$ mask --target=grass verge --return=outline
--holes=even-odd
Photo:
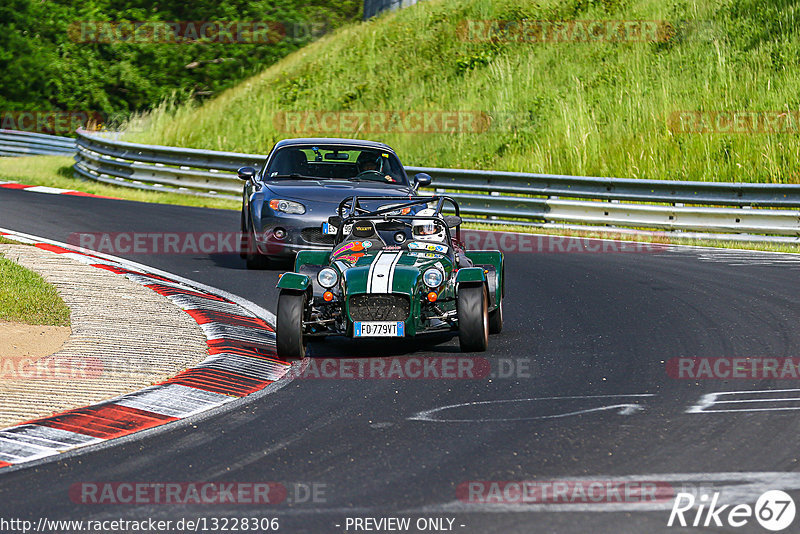
[[[58,294],[55,288],[44,280],[39,274],[22,267],[0,255],[0,320],[36,325],[66,326],[70,325],[70,311]]]
[[[78,179],[73,176],[72,165],[73,161],[71,157],[59,156],[30,156],[13,158],[0,158],[0,181],[17,181],[24,184],[46,186],[74,190],[99,195],[113,197],[126,200],[165,204],[224,209],[240,209],[241,205],[240,201],[177,194],[146,191]]]
[[[348,25],[301,49],[210,101],[176,106],[165,105],[129,125],[129,141],[264,154],[277,139],[315,135],[365,138],[388,142],[411,165],[636,178],[717,181],[800,183],[800,138],[798,132],[800,69],[800,5],[794,0],[677,0],[666,2],[659,0],[430,0],[362,22]],[[593,39],[566,30],[543,40],[522,39],[518,34],[468,32],[478,21],[530,21],[633,21],[658,21],[664,31],[655,39]],[[434,126],[427,132],[402,119],[373,122],[315,112],[372,112],[378,111],[427,113],[483,111],[495,119],[487,130]],[[736,129],[730,123],[736,113]]]

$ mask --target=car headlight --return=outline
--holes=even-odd
[[[319,271],[317,279],[320,285],[325,288],[332,288],[337,283],[338,279],[338,275],[335,269],[327,267]]]
[[[439,286],[442,284],[444,277],[443,273],[437,268],[430,268],[424,272],[423,277],[423,282],[429,287],[434,288]]]
[[[269,201],[269,205],[273,210],[290,214],[304,214],[306,210],[305,206],[300,203],[288,200],[278,199],[273,199]]]

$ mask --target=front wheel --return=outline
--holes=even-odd
[[[247,251],[250,244],[248,224],[246,222],[245,208],[244,205],[241,212],[240,221],[240,229],[239,252],[240,258],[244,260],[247,258]]]
[[[305,357],[306,345],[303,333],[303,325],[307,300],[306,293],[281,291],[278,299],[276,329],[276,344],[278,357],[287,361],[301,360]]]
[[[487,306],[487,294],[484,286],[469,286],[459,289],[457,300],[457,311],[460,347],[463,352],[483,352],[488,348],[489,325]]]
[[[270,263],[268,258],[260,253],[257,246],[254,231],[251,227],[247,233],[246,237],[247,241],[244,251],[247,270],[262,270],[268,268]]]

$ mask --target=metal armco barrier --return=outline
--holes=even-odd
[[[34,155],[73,155],[76,151],[76,141],[72,138],[29,132],[0,129],[0,156],[12,157]]]
[[[363,19],[367,20],[387,10],[394,10],[410,6],[417,3],[418,0],[364,0],[363,7]]]
[[[433,177],[432,190],[450,195],[458,201],[465,215],[490,224],[520,224],[595,229],[631,228],[653,230],[688,231],[724,234],[756,234],[768,236],[800,237],[800,185],[705,182],[625,179],[418,167],[406,167],[409,175],[424,171]],[[119,141],[90,132],[78,130],[75,171],[78,176],[123,186],[233,199],[240,198],[241,184],[234,171],[244,165],[259,167],[266,159],[266,154],[248,154],[136,144]]]
[[[259,166],[265,161],[267,155],[259,155],[137,144],[118,141],[78,129],[76,163],[73,170],[81,177],[122,186],[232,199],[240,198],[242,184],[235,174],[236,169],[244,165]]]

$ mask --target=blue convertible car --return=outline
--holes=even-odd
[[[265,268],[270,258],[291,257],[301,250],[329,250],[335,238],[336,228],[327,228],[328,218],[335,215],[339,203],[345,198],[356,196],[398,197],[398,202],[416,194],[418,187],[430,184],[430,176],[421,172],[410,181],[396,153],[387,145],[375,142],[346,139],[311,138],[282,140],[274,146],[262,168],[244,167],[238,170],[238,175],[244,182],[241,218],[241,254],[249,269]]]

